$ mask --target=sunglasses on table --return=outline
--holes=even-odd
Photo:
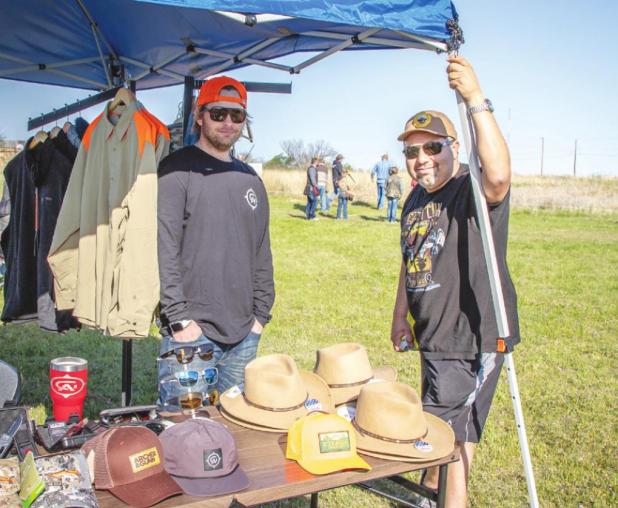
[[[448,138],[443,141],[428,141],[421,145],[411,145],[405,146],[402,152],[405,155],[406,159],[414,159],[418,157],[421,147],[425,154],[429,156],[434,156],[439,154],[444,146],[450,146],[453,142],[452,138]]]
[[[178,363],[185,364],[191,362],[196,354],[202,360],[207,361],[213,359],[214,346],[208,344],[197,346],[184,346],[175,348],[164,353],[158,358],[164,359],[174,355]]]
[[[247,113],[244,109],[240,109],[219,107],[215,107],[211,108],[203,108],[202,111],[207,111],[211,120],[217,122],[223,122],[227,117],[229,115],[233,123],[239,124],[245,121]]]

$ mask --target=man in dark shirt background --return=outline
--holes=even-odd
[[[243,84],[231,78],[223,76],[205,81],[197,100],[196,129],[201,133],[197,143],[180,149],[163,160],[159,167],[158,212],[158,248],[161,300],[162,339],[159,367],[160,403],[178,406],[178,398],[188,391],[210,393],[215,389],[220,393],[233,386],[243,384],[245,365],[255,357],[263,327],[268,323],[275,296],[269,233],[269,203],[263,183],[251,167],[231,156],[230,150],[239,138],[246,121],[247,94]],[[164,353],[184,347],[183,353],[195,353],[187,365],[180,364],[181,355]],[[206,349],[205,345],[214,346],[214,357],[200,356]]]
[[[403,351],[416,342],[420,350],[422,373],[422,399],[424,409],[448,422],[453,429],[462,459],[448,467],[446,506],[451,507],[467,507],[467,485],[476,444],[480,439],[499,377],[505,351],[510,350],[519,340],[516,294],[506,263],[511,172],[508,148],[492,113],[493,107],[483,94],[471,65],[461,56],[450,56],[447,70],[449,86],[461,93],[473,121],[482,172],[481,183],[487,201],[510,333],[509,338],[499,336],[491,298],[490,286],[476,214],[468,166],[458,162],[459,143],[453,123],[441,112],[424,110],[411,117],[398,139],[403,142],[408,172],[418,183],[407,199],[401,215],[401,246],[403,255],[391,331],[391,340],[395,351]],[[427,487],[436,488],[438,483],[437,468],[430,468],[422,481]],[[408,311],[414,319],[414,335],[407,320]]]

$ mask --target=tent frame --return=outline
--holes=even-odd
[[[486,199],[482,188],[480,166],[473,125],[465,103],[460,94],[456,93],[458,107],[463,135],[468,155],[472,188],[475,204],[476,215],[478,220],[490,284],[490,292],[499,335],[502,338],[507,338],[510,334],[497,262]],[[528,490],[529,504],[532,508],[538,508],[539,505],[533,469],[529,449],[521,402],[512,351],[506,351],[504,359],[506,364],[508,384],[513,406],[520,448]]]

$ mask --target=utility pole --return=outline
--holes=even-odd
[[[577,139],[575,139],[574,156],[573,171],[573,175],[575,178],[576,174],[577,154]]]
[[[541,157],[540,172],[541,176],[543,176],[544,158],[544,137],[541,137]]]

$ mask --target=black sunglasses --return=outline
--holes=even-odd
[[[204,108],[209,114],[211,120],[217,122],[223,122],[227,117],[229,115],[233,123],[239,124],[245,121],[247,113],[244,109],[240,109],[219,107],[214,107],[212,108]]]
[[[177,361],[182,364],[190,363],[193,359],[196,353],[200,359],[206,361],[211,360],[213,356],[214,348],[212,345],[202,345],[200,346],[187,346],[175,348],[162,354],[159,358],[164,359],[170,356],[175,355]]]
[[[417,158],[421,148],[423,149],[424,153],[430,156],[434,156],[439,154],[444,146],[449,146],[453,143],[453,139],[448,138],[443,141],[429,141],[421,145],[409,145],[404,147],[403,152],[407,160],[408,159],[413,159]]]

